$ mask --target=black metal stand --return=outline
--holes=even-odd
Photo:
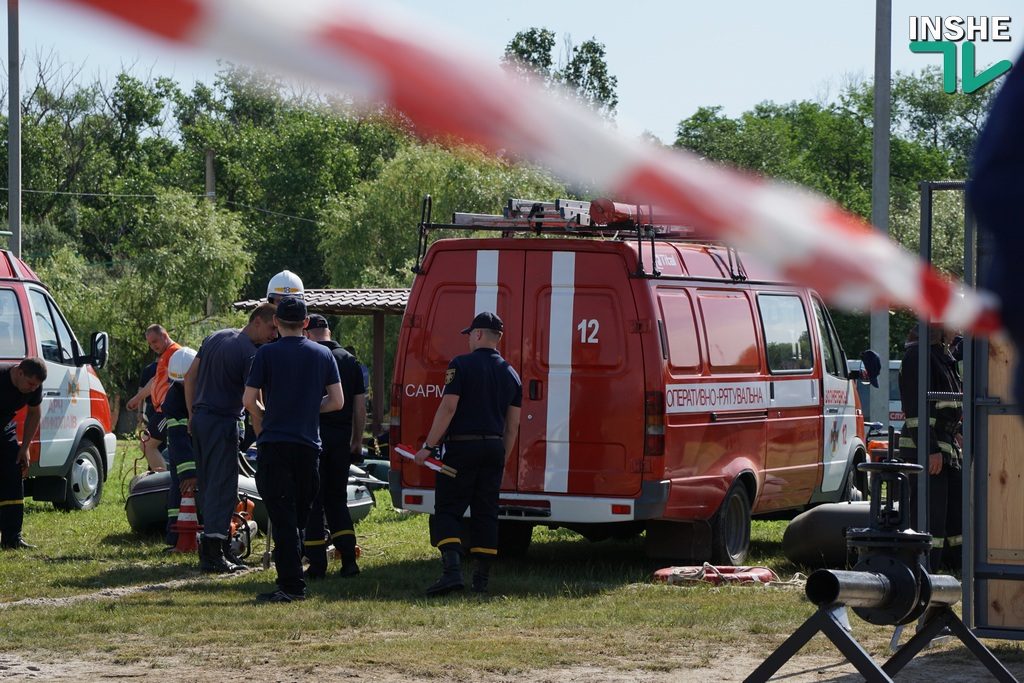
[[[1017,679],[977,638],[948,606],[930,607],[925,614],[919,631],[906,643],[883,665],[882,669],[891,676],[895,675],[935,637],[946,627],[958,638],[990,672],[999,681],[1006,683],[1018,683]]]
[[[811,639],[819,632],[825,634],[868,683],[893,683],[893,677],[905,666],[945,628],[950,629],[1000,683],[1018,683],[1017,679],[974,635],[948,606],[930,608],[925,614],[920,630],[880,667],[846,629],[846,608],[842,605],[822,606],[753,672],[745,679],[743,683],[765,683]]]
[[[745,679],[743,683],[765,683],[812,638],[819,632],[824,633],[865,678],[868,683],[893,683],[892,678],[879,666],[853,637],[847,629],[846,607],[841,604],[821,607],[806,621],[749,676]]]

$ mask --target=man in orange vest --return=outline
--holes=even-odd
[[[156,472],[166,470],[166,465],[160,450],[165,439],[164,428],[164,417],[161,408],[169,387],[168,378],[168,364],[175,351],[182,347],[170,338],[165,328],[157,323],[146,328],[145,337],[150,348],[158,357],[155,376],[127,402],[126,407],[130,410],[136,410],[148,396],[154,408],[154,419],[148,426],[149,439],[144,442],[144,450],[150,470]]]

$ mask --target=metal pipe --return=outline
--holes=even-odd
[[[955,577],[946,575],[933,575],[928,575],[928,581],[931,587],[930,605],[942,605],[951,606],[957,604],[962,599],[962,590],[961,583]]]
[[[881,607],[888,601],[891,588],[889,578],[880,573],[857,571],[827,570],[816,570],[808,579],[805,588],[806,597],[815,605],[822,606],[837,604],[843,604],[853,607]]]

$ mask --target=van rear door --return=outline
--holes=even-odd
[[[520,362],[523,266],[524,252],[517,250],[446,249],[442,247],[431,254],[420,277],[427,279],[413,290],[417,293],[404,320],[406,345],[401,351],[402,363],[399,390],[402,438],[410,446],[419,446],[426,437],[443,391],[446,368],[453,357],[469,352],[467,337],[460,333],[479,311],[494,311],[506,322],[506,331],[499,345],[499,352],[518,370]],[[402,485],[409,487],[433,487],[434,474],[407,461],[402,464]],[[502,489],[515,490],[518,469],[517,454],[515,450],[507,462]]]
[[[523,398],[517,483],[518,491],[587,495],[636,496],[641,490],[644,438],[644,369],[637,311],[624,258],[618,253],[575,251],[527,251],[525,264],[522,362]]]

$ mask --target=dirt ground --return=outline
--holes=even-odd
[[[284,669],[267,658],[249,657],[250,663],[240,670],[237,666],[241,652],[224,652],[219,659],[205,660],[202,669],[196,668],[194,657],[179,655],[129,663],[119,662],[101,652],[57,662],[49,651],[0,653],[0,680],[75,681],[95,681],[116,680],[211,683],[240,679],[284,683],[313,680],[341,680],[353,683],[411,683],[420,679],[411,675],[377,668],[369,669],[318,666]],[[472,678],[456,679],[435,678],[434,681],[492,681],[496,683],[568,683],[583,680],[589,683],[710,683],[742,681],[772,652],[772,646],[759,645],[743,652],[732,649],[727,653],[704,652],[671,661],[657,662],[657,670],[580,667],[537,669],[509,675],[474,674]],[[895,677],[897,681],[912,683],[943,681],[970,683],[996,680],[960,643],[954,641],[920,654]],[[798,654],[770,680],[788,683],[853,683],[865,679],[831,646],[825,653]],[[140,592],[163,590],[210,579],[201,577],[148,585],[105,590],[64,598],[30,599],[0,604],[0,611],[15,605],[67,606],[82,601],[116,599]],[[1024,682],[1024,661],[1007,665],[1012,674]],[[784,634],[777,639],[779,644],[786,638]]]
[[[283,670],[269,663],[256,663],[241,670],[207,661],[202,670],[194,669],[194,661],[183,656],[129,664],[120,664],[98,656],[55,663],[46,653],[0,653],[0,680],[79,681],[129,680],[138,681],[186,681],[198,683],[218,683],[231,680],[270,681],[281,683],[315,680],[341,680],[351,682],[408,683],[418,678],[377,669],[369,670],[320,667],[309,669]],[[542,683],[566,683],[584,680],[590,683],[703,683],[741,681],[753,671],[768,653],[733,653],[726,656],[711,657],[711,665],[692,668],[682,661],[672,671],[616,670],[582,667],[537,670],[512,675],[474,676],[473,681],[484,680],[499,683],[522,683],[527,680]],[[895,680],[916,683],[943,681],[968,682],[993,681],[993,677],[962,648],[921,655],[898,674]],[[800,655],[785,666],[772,680],[787,683],[835,682],[850,683],[865,680],[837,653]],[[1010,671],[1020,679],[1024,679],[1024,664],[1014,664]]]

